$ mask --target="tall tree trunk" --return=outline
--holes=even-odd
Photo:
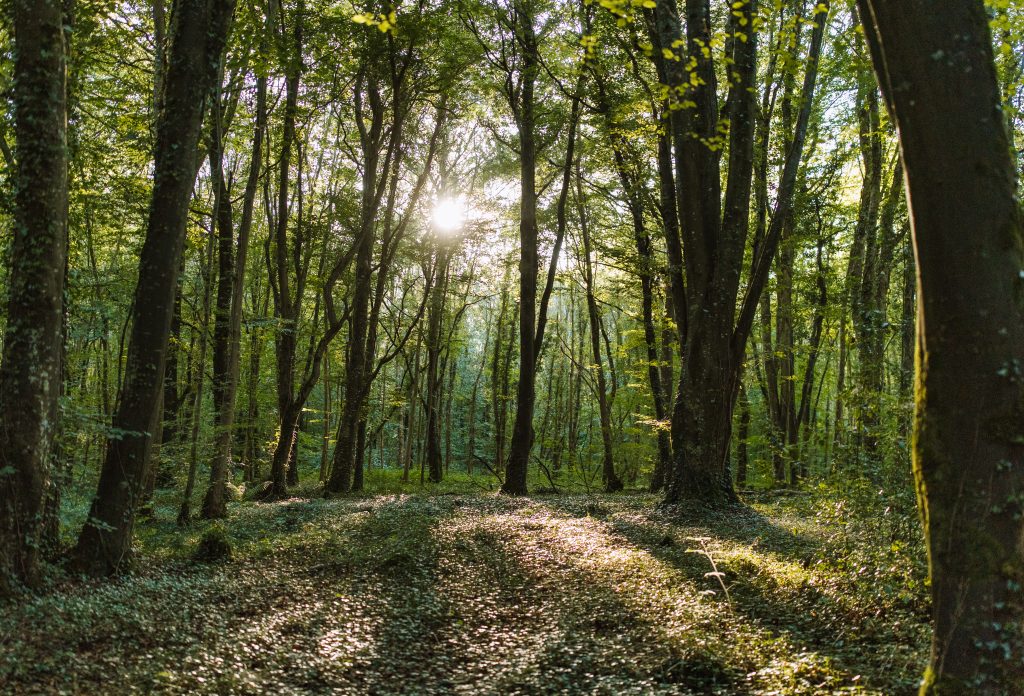
[[[917,262],[918,289],[917,392],[913,463],[929,554],[934,633],[930,663],[921,688],[921,694],[1019,694],[1024,687],[1021,584],[1024,580],[1024,536],[1022,532],[1024,469],[1021,366],[1024,362],[1024,225],[1016,193],[1015,169],[1005,131],[986,11],[981,0],[946,2],[941,12],[924,0],[858,0],[874,65],[899,134]]]
[[[903,263],[900,338],[900,359],[899,380],[900,418],[901,430],[908,443],[912,422],[912,388],[914,376],[914,350],[917,306],[916,289],[916,274],[914,256],[913,241],[910,234],[906,234],[901,255]]]
[[[672,418],[674,473],[665,501],[672,503],[688,497],[714,504],[736,499],[728,466],[733,409],[737,395],[742,358],[794,194],[808,126],[829,3],[818,3],[792,143],[786,155],[771,224],[754,255],[747,286],[737,314],[736,309],[740,274],[749,225],[754,129],[754,80],[756,73],[756,33],[743,31],[743,40],[734,35],[728,46],[731,59],[729,96],[726,105],[732,125],[729,136],[729,164],[724,203],[720,203],[720,176],[718,155],[704,143],[715,138],[718,121],[714,67],[705,51],[711,36],[709,3],[705,0],[687,1],[687,51],[695,63],[698,84],[685,92],[695,107],[673,111],[678,197],[686,265],[688,315],[683,367]],[[679,45],[680,22],[669,7],[660,2],[655,10],[661,46]],[[748,26],[758,7],[751,1],[732,14],[732,31]],[[670,85],[692,85],[677,61],[666,61],[672,68]]]
[[[437,252],[434,273],[437,279],[433,288],[428,311],[427,366],[427,386],[425,402],[427,415],[426,430],[426,458],[430,483],[440,483],[444,472],[440,441],[441,416],[440,411],[441,394],[443,383],[443,375],[439,374],[439,360],[441,349],[441,328],[447,284],[446,280],[451,253],[451,247],[442,241]]]
[[[479,386],[483,375],[491,334],[491,323],[487,322],[485,326],[485,334],[483,346],[481,350],[481,357],[470,395],[467,418],[467,440],[465,461],[467,474],[471,476],[476,455],[477,410]]]
[[[511,448],[506,468],[502,492],[511,495],[525,495],[527,491],[527,476],[529,456],[533,443],[533,418],[535,402],[536,344],[535,340],[537,303],[538,244],[536,173],[537,147],[535,129],[535,85],[540,69],[539,51],[534,26],[535,19],[526,1],[516,0],[514,10],[519,25],[517,38],[522,54],[522,64],[519,100],[516,105],[520,164],[520,238],[519,359],[519,372],[515,418],[513,427]]]
[[[443,429],[445,437],[444,471],[447,476],[452,458],[452,441],[454,428],[453,419],[453,407],[458,363],[457,356],[449,356],[448,375],[448,384],[443,393],[444,405],[444,424]]]
[[[502,377],[502,348],[505,342],[506,315],[509,298],[506,282],[507,278],[503,280],[494,347],[491,363],[491,403],[492,433],[494,440],[494,456],[493,465],[496,472],[502,471],[504,463],[505,430],[507,407],[507,388],[503,388],[503,383],[507,386]]]
[[[582,246],[582,256],[593,364],[593,370],[596,382],[596,394],[599,406],[600,427],[602,440],[602,477],[606,492],[611,493],[622,490],[623,483],[616,473],[614,465],[611,431],[611,419],[609,399],[601,351],[601,319],[595,293],[594,273],[591,258],[592,246],[586,217],[581,180],[582,176],[581,172],[577,171],[576,184],[577,203],[579,207],[579,224]]]
[[[304,18],[301,11],[297,11],[293,19],[294,46],[287,48],[287,76],[285,82],[286,91],[280,161],[276,223],[274,234],[275,265],[273,269],[275,311],[280,324],[275,337],[278,413],[280,422],[278,443],[271,462],[269,498],[281,498],[287,496],[287,473],[296,443],[299,417],[302,408],[295,402],[295,365],[302,300],[302,288],[292,286],[289,270],[289,250],[302,247],[298,233],[290,246],[288,238],[289,206],[289,178],[297,112],[297,104],[302,61],[302,25]],[[301,286],[301,279],[297,277],[294,285]],[[301,251],[293,255],[301,258]]]
[[[256,111],[249,172],[243,199],[242,215],[239,227],[236,253],[231,233],[230,202],[226,206],[225,219],[220,223],[222,232],[219,245],[220,274],[217,296],[217,308],[215,334],[213,391],[217,408],[215,450],[210,473],[210,482],[203,504],[203,517],[208,519],[226,517],[226,487],[232,464],[232,445],[234,437],[235,406],[239,377],[241,354],[241,326],[243,310],[245,278],[254,207],[262,163],[263,136],[266,125],[267,75],[259,74],[256,85]],[[228,198],[221,171],[216,178],[221,188],[222,200]]]
[[[331,378],[329,366],[329,353],[324,354],[322,372],[324,376],[322,388],[322,396],[323,400],[321,424],[322,424],[320,462],[318,479],[322,484],[326,479],[328,467],[329,445],[331,430]]]
[[[178,0],[173,15],[167,68],[155,148],[155,176],[145,243],[142,250],[133,307],[133,324],[118,409],[111,426],[119,436],[109,441],[96,495],[74,552],[74,568],[97,577],[116,572],[129,554],[136,506],[143,488],[151,432],[156,425],[175,293],[187,219],[188,205],[197,171],[196,164],[205,101],[214,85],[229,31],[234,4],[231,0]]]
[[[14,91],[16,146],[14,230],[8,283],[7,318],[0,375],[0,507],[0,596],[14,591],[19,584],[35,585],[39,578],[39,551],[43,544],[43,507],[51,479],[51,458],[57,433],[58,403],[62,381],[61,356],[68,213],[66,75],[63,4],[34,0],[15,0],[12,4],[15,54]]]
[[[413,458],[414,446],[418,424],[417,413],[419,408],[420,356],[422,337],[421,332],[417,337],[417,341],[411,368],[412,373],[407,401],[406,430],[404,446],[404,451],[401,457],[403,468],[402,482],[408,482]]]
[[[258,327],[254,326],[249,329],[249,362],[247,380],[247,397],[246,420],[244,440],[244,453],[246,468],[246,482],[253,482],[259,479],[260,461],[259,440],[260,436],[259,403],[259,383],[262,343],[262,330]],[[253,312],[259,317],[266,317],[269,305],[269,290],[266,286],[261,291],[257,286],[252,295]]]
[[[331,474],[325,488],[326,493],[344,493],[351,490],[356,457],[358,425],[362,417],[368,368],[367,352],[372,288],[375,229],[380,198],[378,180],[384,111],[378,87],[373,76],[366,77],[364,67],[355,88],[355,99],[363,159],[360,226],[355,242],[354,290],[351,305],[351,317],[345,373],[345,394],[339,422]],[[371,120],[369,129],[365,125],[363,111],[364,88],[368,97]],[[386,174],[389,168],[386,162],[383,168]]]
[[[858,431],[858,442],[869,462],[877,463],[877,433],[879,422],[880,391],[882,374],[881,355],[874,355],[875,331],[881,331],[882,318],[875,316],[873,289],[879,264],[879,238],[878,223],[882,192],[883,162],[882,141],[877,86],[870,78],[865,65],[857,97],[859,139],[864,172],[848,277],[852,282],[850,301],[851,324],[859,358],[856,372],[857,396],[854,404]]]
[[[617,130],[608,101],[604,76],[599,70],[594,70],[599,96],[599,107],[604,117],[608,137],[611,143],[615,168],[626,196],[633,227],[633,235],[639,262],[638,274],[641,282],[642,312],[647,363],[648,381],[651,389],[655,418],[661,424],[667,417],[668,405],[665,399],[659,362],[657,336],[654,319],[654,302],[655,264],[650,236],[645,226],[642,181],[630,165],[631,161],[627,159],[627,141]],[[667,472],[671,466],[672,457],[670,436],[666,429],[658,427],[656,432],[658,453],[650,487],[653,492],[663,488]]]
[[[740,409],[739,424],[737,436],[736,486],[740,488],[745,487],[747,482],[749,464],[748,443],[751,418],[751,410],[745,387],[741,384],[739,388],[739,405]]]
[[[178,360],[180,352],[181,324],[181,287],[180,278],[183,273],[183,268],[178,269],[179,280],[176,285],[166,362],[161,405],[158,411],[158,426],[161,430],[161,445],[174,442],[178,436],[178,424],[181,396],[179,392],[179,379]]]
[[[215,273],[214,255],[220,235],[210,230],[207,248],[204,254],[205,260],[201,265],[204,269],[203,278],[202,312],[199,323],[198,356],[194,379],[196,383],[192,389],[193,401],[191,410],[189,464],[185,489],[177,518],[177,524],[181,526],[187,525],[191,520],[192,500],[196,480],[199,457],[199,445],[203,408],[203,401],[206,382],[206,367],[208,347],[208,338],[211,315],[211,303]],[[215,210],[221,205],[218,199],[215,203]]]

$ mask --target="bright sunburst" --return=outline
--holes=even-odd
[[[436,229],[443,233],[452,233],[457,231],[463,226],[466,215],[466,209],[464,201],[460,198],[446,198],[438,200],[435,204],[432,213],[432,222]]]

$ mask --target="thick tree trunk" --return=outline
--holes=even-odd
[[[67,128],[64,20],[61,3],[32,0],[15,0],[12,4],[15,55],[14,86],[16,149],[14,232],[11,244],[6,327],[0,371],[0,515],[0,595],[14,591],[19,584],[33,586],[38,580],[39,551],[43,544],[43,507],[51,480],[51,459],[57,433],[58,400],[62,381],[61,358],[65,264],[67,251]]]
[[[354,290],[350,307],[351,317],[345,371],[345,393],[339,421],[331,473],[324,491],[329,494],[345,493],[351,491],[356,459],[358,424],[362,418],[368,375],[368,355],[375,233],[381,190],[378,179],[382,141],[384,110],[375,76],[367,76],[365,66],[355,87],[356,113],[360,135],[360,144],[363,157],[360,226],[355,242]],[[369,103],[370,125],[367,129],[363,111],[364,90]],[[390,162],[385,162],[383,168],[385,177],[390,169]],[[395,123],[391,137],[398,137]]]
[[[373,241],[372,226],[372,222],[364,225],[357,244],[355,263],[355,288],[351,308],[352,317],[345,371],[345,395],[339,423],[331,473],[326,488],[329,493],[343,493],[351,490],[356,454],[357,427],[361,416],[367,363],[366,355],[372,273]]]
[[[110,440],[95,497],[74,553],[74,568],[95,577],[116,572],[130,552],[135,509],[143,487],[151,432],[157,425],[159,392],[163,385],[168,340],[190,197],[196,174],[196,161],[205,101],[213,86],[226,42],[234,6],[230,0],[179,0],[174,12],[162,107],[157,128],[154,187],[133,305],[133,324],[119,406],[112,425],[119,437]]]
[[[755,253],[745,293],[736,314],[739,279],[749,224],[749,205],[753,159],[754,118],[753,85],[756,69],[756,34],[750,31],[745,40],[734,39],[730,44],[732,62],[728,107],[731,122],[728,177],[723,206],[719,209],[719,166],[717,156],[694,133],[704,139],[714,138],[717,116],[713,67],[701,48],[710,42],[710,10],[706,0],[689,0],[687,7],[687,45],[701,80],[689,94],[696,107],[674,111],[678,198],[686,262],[688,309],[685,356],[672,419],[674,476],[665,498],[669,504],[688,497],[714,504],[736,500],[728,467],[733,408],[737,394],[742,357],[794,194],[808,124],[829,3],[818,3],[793,139],[786,156],[771,224]],[[663,47],[679,40],[679,21],[660,1],[656,12]],[[758,7],[752,1],[738,11],[748,23]],[[683,84],[681,74],[673,75],[672,84]]]
[[[713,137],[717,119],[714,66],[701,49],[710,42],[710,9],[706,0],[689,0],[686,5],[687,53],[694,59],[701,86],[686,92],[695,108],[673,110],[671,119],[676,161],[677,200],[683,238],[688,316],[686,322],[683,366],[672,418],[674,473],[665,499],[671,503],[688,496],[711,503],[734,498],[732,483],[726,472],[730,440],[734,366],[732,357],[733,319],[749,211],[749,196],[753,158],[753,84],[756,62],[756,32],[750,31],[746,41],[732,41],[735,80],[731,80],[728,104],[731,119],[730,162],[724,214],[720,202],[720,182],[718,156],[700,140]],[[655,12],[660,46],[669,47],[681,40],[680,22],[671,3],[659,2]],[[666,61],[671,85],[690,84],[677,61]],[[754,14],[757,4],[752,2],[738,12]]]
[[[1024,539],[1021,520],[1024,479],[1021,366],[1024,362],[1024,279],[1024,227],[1016,191],[1015,171],[1004,126],[985,5],[979,0],[948,1],[938,13],[933,3],[920,0],[858,0],[874,65],[899,133],[916,254],[919,301],[917,351],[917,401],[913,461],[929,553],[934,631],[931,657],[921,694],[1006,694],[1024,691],[1021,584],[1024,580]]]

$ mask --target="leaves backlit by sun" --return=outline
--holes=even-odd
[[[466,215],[466,205],[461,196],[457,198],[447,198],[439,199],[435,204],[431,214],[433,226],[442,233],[452,233],[461,229],[465,221]]]

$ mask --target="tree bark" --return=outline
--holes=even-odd
[[[534,25],[535,18],[525,2],[518,0],[513,4],[519,30],[516,39],[520,46],[522,65],[518,103],[514,104],[519,137],[520,177],[520,225],[519,372],[515,418],[512,433],[512,443],[501,491],[509,495],[525,495],[527,491],[527,476],[529,455],[533,444],[533,418],[536,396],[535,384],[536,362],[536,348],[535,341],[537,302],[538,242],[536,173],[537,147],[535,129],[535,87],[540,69],[540,59]]]
[[[448,267],[452,251],[448,243],[441,241],[436,255],[434,272],[436,276],[428,311],[427,366],[426,415],[426,456],[429,482],[440,483],[443,477],[444,471],[440,440],[441,417],[440,404],[443,379],[440,373],[439,360],[441,349],[441,327],[447,283]]]
[[[295,361],[303,295],[301,268],[296,268],[295,288],[292,287],[289,269],[289,251],[295,259],[301,258],[301,219],[298,224],[300,231],[290,245],[288,238],[289,206],[289,184],[292,150],[295,139],[298,93],[302,67],[302,27],[304,20],[301,3],[293,18],[294,45],[280,48],[287,63],[286,67],[284,119],[280,159],[276,224],[274,234],[275,265],[273,270],[275,310],[279,323],[275,339],[278,412],[280,422],[278,443],[271,462],[269,498],[284,498],[287,494],[287,473],[296,443],[299,416],[302,409],[295,401]]]
[[[591,343],[593,370],[596,380],[596,394],[599,406],[600,428],[602,440],[602,478],[607,494],[623,490],[623,483],[615,471],[611,432],[611,414],[601,350],[601,318],[595,294],[595,286],[593,268],[591,259],[592,247],[585,211],[581,181],[582,174],[577,170],[576,185],[577,203],[579,207],[579,224],[582,246],[582,257]]]
[[[239,379],[241,352],[241,325],[243,312],[245,277],[255,201],[261,171],[264,131],[266,127],[267,77],[261,73],[256,80],[256,110],[248,177],[243,197],[242,215],[239,226],[236,252],[231,233],[230,200],[222,223],[219,249],[220,271],[217,299],[215,335],[213,391],[217,408],[215,451],[211,466],[210,483],[204,499],[202,516],[209,519],[226,517],[226,485],[231,471],[236,399]],[[223,171],[217,177],[221,190],[222,201],[228,197],[223,184]]]
[[[204,105],[216,79],[230,27],[234,4],[231,0],[178,0],[174,11],[162,106],[157,127],[154,185],[145,242],[142,250],[133,307],[133,323],[119,405],[111,427],[117,436],[110,440],[96,494],[74,553],[73,568],[88,575],[101,576],[116,572],[129,554],[136,506],[142,490],[152,429],[157,426],[158,391],[162,388],[168,341],[189,202],[197,170],[196,165]]]
[[[1024,477],[1022,365],[1024,361],[1024,227],[1016,191],[1015,170],[1003,121],[987,16],[981,0],[946,2],[941,12],[925,0],[858,0],[874,66],[899,134],[917,262],[918,309],[916,407],[913,464],[929,553],[934,633],[930,663],[921,688],[921,694],[1007,694],[1024,690],[1021,584],[1024,580],[1022,524]]]
[[[44,501],[51,483],[51,459],[57,434],[58,402],[62,380],[61,347],[63,343],[64,279],[67,250],[68,183],[67,152],[66,53],[63,9],[60,2],[15,0],[12,4],[15,55],[14,92],[16,145],[14,226],[8,283],[7,318],[0,375],[0,519],[0,596],[14,591],[18,585],[34,586],[39,580],[39,557],[43,541]]]

